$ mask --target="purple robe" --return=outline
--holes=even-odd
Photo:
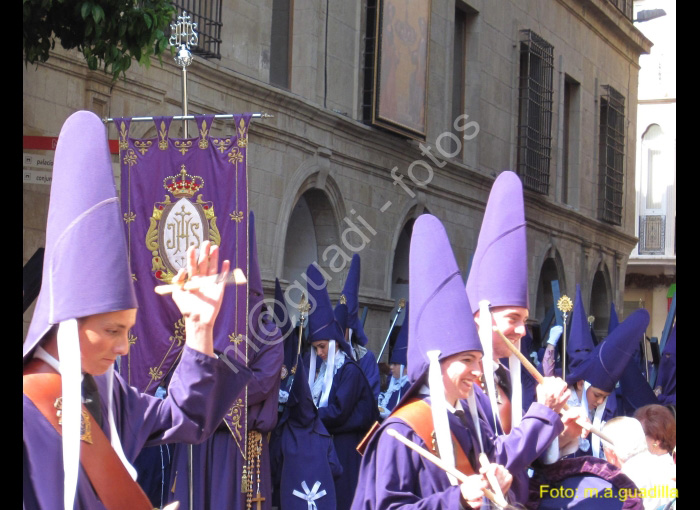
[[[313,402],[308,384],[308,379],[303,363],[299,363],[297,372],[290,389],[290,394],[270,441],[271,465],[273,476],[273,504],[283,510],[309,510],[308,502],[313,501],[317,510],[336,510],[335,480],[339,478],[343,471],[336,454],[332,438],[318,416],[318,411]]]
[[[494,441],[495,445],[493,457],[488,457],[491,461],[505,466],[513,476],[512,490],[517,502],[524,503],[527,499],[529,481],[527,471],[531,464],[543,454],[558,435],[564,430],[564,426],[559,415],[549,408],[535,401],[523,416],[521,423],[517,426],[512,428],[509,434],[504,435],[499,423],[494,429],[491,407],[488,397],[480,388],[475,386],[474,391],[480,407],[488,419],[488,427],[491,434],[497,431],[499,435]]]
[[[236,374],[223,362],[185,346],[181,361],[173,375],[168,398],[162,399],[141,393],[126,383],[118,373],[114,373],[113,399],[115,424],[127,459],[132,463],[143,447],[174,442],[200,443],[210,436],[230,406],[226,403],[235,399],[250,377],[250,372],[240,364]],[[23,396],[24,403],[23,424],[23,497],[25,508],[63,510],[62,442],[59,434],[27,397]],[[91,486],[82,466],[79,471],[75,509],[105,509]],[[110,439],[107,404],[107,376],[95,376],[100,395],[105,436]]]
[[[632,480],[617,468],[604,460],[593,457],[580,457],[562,460],[538,470],[531,482],[530,491],[530,500],[527,505],[528,510],[563,509],[590,510],[643,510],[642,499],[633,495],[637,487]]]
[[[244,509],[246,505],[246,493],[241,492],[243,466],[247,464],[243,456],[244,447],[242,433],[238,430],[238,442],[228,427],[222,420],[213,435],[203,443],[193,446],[193,509]],[[272,491],[268,434],[276,425],[278,416],[277,409],[281,367],[283,359],[283,343],[279,336],[279,330],[275,328],[273,333],[262,341],[251,340],[261,349],[257,352],[249,345],[248,352],[250,358],[249,367],[253,374],[247,385],[247,400],[248,404],[247,425],[248,430],[256,430],[262,433],[262,453],[260,457],[260,493],[265,499],[262,504],[263,509],[270,510],[272,506]],[[188,444],[176,444],[169,488],[171,501],[180,501],[180,510],[189,510],[188,463]],[[253,497],[257,491],[257,472],[254,472]],[[269,328],[273,330],[274,324],[266,319]],[[243,402],[246,394],[240,393],[239,398]]]
[[[381,391],[380,376],[379,370],[376,358],[374,354],[371,350],[367,349],[366,353],[357,362],[364,373],[370,386],[375,399],[377,401],[380,391]]]
[[[333,441],[338,459],[343,469],[343,473],[336,481],[336,498],[338,510],[349,509],[357,484],[361,458],[356,448],[374,422],[378,420],[378,410],[374,396],[363,372],[355,362],[348,358],[334,376],[327,406],[318,409],[319,417],[329,433],[333,436]]]
[[[385,433],[386,429],[392,428],[408,439],[429,450],[422,439],[405,422],[391,415],[373,435],[368,444],[363,457],[357,489],[352,505],[352,510],[369,510],[399,507],[403,510],[442,509],[446,510],[461,509],[461,492],[459,486],[451,486],[444,471]],[[462,422],[454,413],[448,413],[448,419],[451,431],[466,454],[472,466],[476,470],[479,445],[474,425],[468,412]],[[485,453],[491,460],[495,452],[494,436],[489,431],[481,410],[479,416]],[[463,409],[467,409],[467,401],[461,401]],[[513,496],[509,491],[509,497]]]

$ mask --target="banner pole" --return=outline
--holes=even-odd
[[[170,45],[176,47],[177,51],[175,58],[175,62],[182,67],[182,100],[183,118],[184,138],[188,138],[188,119],[187,76],[187,67],[192,63],[192,55],[190,50],[190,46],[196,46],[198,41],[198,36],[196,31],[197,23],[192,23],[190,17],[185,10],[181,15],[179,15],[175,24],[171,24],[171,36],[169,41]],[[189,508],[193,510],[193,447],[190,443],[188,446],[188,478],[189,500]]]

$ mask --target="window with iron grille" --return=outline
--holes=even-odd
[[[530,30],[521,30],[520,55],[519,103],[517,169],[525,187],[542,194],[548,194],[549,170],[551,155],[551,131],[553,88],[553,46]]]
[[[624,98],[620,93],[610,86],[603,86],[603,93],[600,98],[600,129],[599,152],[599,219],[615,225],[621,225],[622,217],[625,137],[624,132]]]
[[[374,77],[375,61],[378,41],[377,38],[377,32],[378,0],[367,0],[366,15],[365,45],[362,57],[363,65],[363,76],[362,113],[363,122],[371,125],[374,88]]]
[[[220,49],[222,24],[221,20],[222,14],[222,0],[181,0],[172,2],[177,9],[178,13],[185,12],[190,16],[192,22],[197,24],[196,31],[198,35],[198,40],[197,45],[191,48],[191,53],[207,59],[221,59]]]

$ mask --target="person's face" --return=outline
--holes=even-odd
[[[492,326],[497,328],[509,340],[518,347],[518,342],[526,333],[526,322],[529,316],[528,308],[512,306],[502,306],[500,307],[493,307],[490,309],[492,317]],[[496,360],[510,356],[511,352],[501,338],[497,331],[492,331],[493,359]],[[476,311],[475,318],[478,328],[479,322],[480,311]]]
[[[398,379],[401,377],[401,364],[397,363],[390,363],[389,365],[391,372],[393,378]]]
[[[478,382],[481,372],[480,364],[483,354],[479,351],[465,351],[448,357],[441,361],[441,367],[443,383],[445,390],[445,396],[448,402],[454,406],[457,400],[467,398],[472,390],[473,385]]]
[[[128,354],[129,350],[128,333],[135,323],[137,309],[128,309],[119,311],[98,314],[82,318],[78,320],[79,335],[82,371],[94,376],[104,374],[115,361],[117,357]]]
[[[586,390],[586,396],[588,404],[588,408],[589,412],[592,411],[604,402],[606,398],[611,394],[595,387],[591,386]]]
[[[313,343],[312,345],[316,352],[317,356],[321,358],[323,361],[327,361],[328,353],[329,340],[321,340]]]

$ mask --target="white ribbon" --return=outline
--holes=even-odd
[[[326,495],[326,490],[318,491],[322,482],[316,481],[312,489],[310,491],[305,481],[300,482],[305,493],[302,493],[296,490],[293,490],[292,494],[306,501],[308,506],[308,510],[317,510],[316,500]]]
[[[76,319],[70,319],[60,323],[57,332],[57,345],[58,355],[61,362],[61,373],[62,393],[61,416],[64,482],[64,510],[73,510],[78,478],[80,445],[81,409],[81,363],[78,324]]]
[[[431,403],[431,408],[436,439],[440,457],[444,463],[453,468],[455,467],[455,461],[452,441],[447,412],[447,405],[445,397],[445,392],[439,358],[440,354],[440,350],[431,350],[426,353],[429,360],[429,365],[428,382],[430,391]],[[456,486],[460,482],[452,475],[448,472],[447,475],[451,485]]]
[[[522,422],[522,413],[523,409],[522,402],[521,364],[519,358],[513,353],[509,358],[509,367],[511,379],[512,396],[511,399],[511,428],[516,427]],[[520,340],[516,343],[516,347],[520,350]]]
[[[107,372],[108,390],[108,419],[110,430],[110,438],[111,444],[117,455],[133,480],[136,481],[137,477],[137,473],[135,469],[126,458],[120,440],[116,427],[115,422],[112,402],[113,398],[114,365],[112,363]]]
[[[479,336],[484,354],[482,360],[482,364],[484,369],[483,374],[486,383],[488,396],[490,401],[493,415],[494,431],[497,435],[497,425],[500,421],[496,399],[494,376],[495,371],[493,357],[493,331],[492,327],[493,321],[489,308],[490,304],[488,300],[483,300],[479,302]]]
[[[594,417],[592,421],[592,425],[599,430],[601,430],[603,424],[602,417],[607,401],[607,396],[600,405],[595,410]],[[599,458],[606,458],[601,456],[602,450],[600,437],[592,434],[590,439],[593,456]],[[582,407],[589,413],[586,393],[591,384],[585,380],[582,393]]]
[[[326,371],[324,379],[324,389],[318,407],[327,407],[329,395],[331,390],[335,373],[336,345],[336,341],[331,339],[328,343],[328,354],[326,362]]]

